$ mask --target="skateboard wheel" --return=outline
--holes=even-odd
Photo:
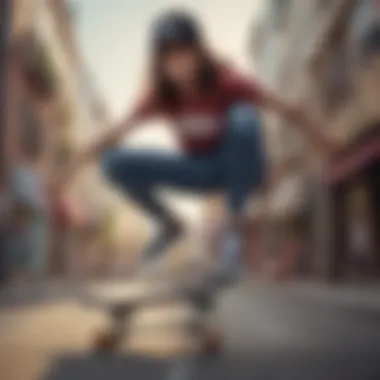
[[[95,336],[93,346],[96,353],[114,353],[117,349],[119,345],[120,341],[119,336],[118,334],[112,331],[108,330],[109,331],[105,330],[98,332]]]
[[[221,333],[216,329],[211,329],[207,331],[206,330],[204,337],[203,336],[202,350],[202,354],[206,356],[218,356],[223,350],[223,341]]]

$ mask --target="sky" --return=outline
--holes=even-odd
[[[188,0],[184,1],[166,0],[71,0],[75,10],[75,26],[79,45],[83,58],[91,73],[109,109],[111,116],[116,119],[120,118],[131,106],[139,93],[144,74],[146,48],[150,23],[157,13],[173,7],[184,7],[198,14],[206,30],[211,45],[216,52],[230,60],[247,71],[252,71],[252,66],[248,54],[250,31],[255,19],[260,11],[261,0],[238,0],[234,1],[210,0]],[[174,147],[173,138],[163,126],[150,125],[132,137],[130,144]],[[186,215],[196,218],[200,211],[195,202],[191,198],[187,201],[181,199],[179,207],[184,210]],[[170,199],[175,203],[176,197]]]
[[[173,0],[71,0],[75,7],[76,11],[75,23],[78,39],[84,58],[104,95],[110,107],[111,114],[117,117],[124,112],[139,90],[139,85],[144,72],[146,46],[150,22],[158,12],[177,6],[182,6],[198,13],[207,31],[211,44],[216,51],[232,60],[237,64],[249,70],[250,66],[247,54],[250,28],[260,6],[261,0],[248,0],[228,1],[224,2],[220,0],[187,0],[182,2]]]

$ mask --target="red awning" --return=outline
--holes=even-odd
[[[375,160],[380,160],[380,136],[379,136],[355,148],[344,156],[340,158],[335,162],[332,163],[326,174],[325,179],[328,183],[336,183],[345,179],[359,172],[370,164]]]

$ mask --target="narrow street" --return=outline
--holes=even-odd
[[[224,295],[219,305],[218,316],[226,338],[226,350],[224,356],[210,362],[198,377],[202,379],[315,379],[374,380],[380,378],[380,320],[377,314],[368,319],[371,313],[354,313],[326,301],[317,300],[289,287],[251,283],[246,283]],[[79,302],[72,288],[64,290],[51,286],[28,297],[12,295],[12,303],[2,294],[0,314],[0,378],[8,380],[53,380],[142,379],[161,379],[164,375],[166,358],[192,347],[184,328],[193,311],[186,304],[180,303],[141,310],[135,315],[133,335],[120,356],[111,358],[97,357],[91,354],[91,341],[94,331],[105,324],[104,314],[88,308]]]
[[[0,380],[380,380],[380,0],[255,0],[226,1],[206,0],[93,1],[85,0],[0,0],[0,193]],[[94,348],[102,336],[109,343],[115,335],[102,335],[109,322],[106,310],[85,302],[84,294],[108,295],[124,300],[126,293],[157,291],[175,271],[175,281],[198,280],[211,269],[236,268],[239,263],[250,278],[221,295],[212,319],[223,338],[222,355],[197,361],[199,371],[190,379],[166,374],[173,360],[188,358],[201,346],[193,325],[200,313],[185,299],[167,300],[135,309],[118,355],[100,355]],[[169,274],[164,270],[152,283],[126,281],[125,274],[133,276],[148,259],[160,261],[167,252]],[[90,280],[108,277],[115,281],[106,282]]]

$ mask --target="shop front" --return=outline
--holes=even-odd
[[[40,277],[46,274],[48,257],[50,232],[49,215],[49,202],[48,197],[42,176],[34,162],[26,159],[21,159],[17,162],[14,162],[10,169],[10,179],[9,184],[10,196],[8,208],[9,208],[9,218],[7,218],[7,242],[5,252],[6,259],[5,263],[7,273],[11,278],[15,275],[23,277]]]
[[[380,276],[380,240],[379,236],[380,224],[380,122],[370,126],[338,156],[333,159],[326,175],[326,180],[329,186],[331,201],[331,225],[332,229],[331,240],[331,260],[329,268],[329,274],[331,278],[341,278],[351,273],[352,261],[356,262],[356,266],[364,269],[362,274],[367,277],[369,273],[375,276]],[[366,266],[363,261],[368,261]],[[373,268],[369,272],[368,267]]]
[[[311,231],[310,218],[311,214],[307,202],[306,178],[304,173],[296,173],[285,178],[276,188],[272,196],[270,201],[268,229],[269,233],[266,234],[265,242],[268,261],[268,270],[275,279],[283,279],[303,274],[307,271],[305,266],[310,255],[310,241]]]
[[[379,185],[380,171],[379,167],[380,147],[380,32],[379,1],[375,0],[343,1],[338,14],[332,20],[315,53],[312,67],[313,87],[316,109],[328,123],[329,129],[341,140],[343,147],[340,152],[331,158],[325,170],[325,181],[321,189],[316,208],[316,229],[321,236],[321,254],[318,260],[318,268],[325,277],[332,280],[345,279],[352,276],[366,278],[380,275],[380,243],[379,239],[380,224]]]

